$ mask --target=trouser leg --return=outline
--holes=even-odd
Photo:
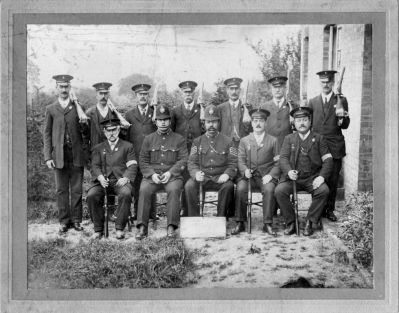
[[[335,203],[337,191],[339,176],[342,166],[342,159],[333,159],[333,170],[328,180],[327,179],[327,184],[329,189],[329,193],[325,207],[325,211],[328,212],[333,212],[335,209]]]
[[[83,167],[78,167],[72,166],[69,171],[69,177],[71,188],[71,204],[70,208],[71,214],[71,218],[72,222],[77,223],[82,223],[82,196],[83,192],[82,189],[84,169]]]
[[[293,185],[292,181],[286,181],[278,184],[275,189],[275,197],[277,201],[283,216],[284,216],[287,225],[293,223],[295,220],[295,213],[290,200],[290,195],[292,194],[293,190]]]
[[[171,181],[164,185],[165,190],[167,194],[167,226],[172,225],[176,228],[178,227],[180,219],[180,198],[183,187],[183,181],[180,179],[176,179]]]
[[[238,222],[241,221],[246,221],[247,219],[247,212],[248,190],[248,181],[245,179],[241,179],[237,184],[235,198],[235,216],[234,220]]]
[[[104,206],[103,208],[104,202],[105,192],[103,187],[99,185],[95,185],[89,189],[87,197],[87,201],[88,207],[92,215],[93,222],[94,226],[94,231],[97,232],[103,232],[105,219],[104,218]]]
[[[234,207],[234,183],[230,180],[229,180],[222,184],[213,183],[213,187],[217,187],[215,186],[216,184],[219,189],[218,194],[217,215],[218,216],[228,216],[228,212],[231,207]]]
[[[276,199],[275,201],[274,193],[276,186],[275,182],[272,181],[266,184],[262,184],[262,182],[260,179],[262,193],[263,201],[262,200],[263,208],[263,223],[268,224],[272,224],[273,222],[273,215],[275,210],[276,204]]]
[[[309,179],[306,183],[301,184],[303,189],[312,194],[312,202],[309,208],[307,216],[307,220],[311,221],[313,223],[318,223],[320,218],[323,213],[326,202],[329,194],[329,190],[328,185],[324,183],[314,190],[312,185],[313,179]]]
[[[185,185],[184,192],[186,196],[185,196],[187,200],[187,212],[188,216],[200,216],[199,197],[199,183],[190,178],[186,183]]]
[[[143,179],[141,183],[139,195],[138,209],[137,214],[137,222],[136,226],[138,227],[143,224],[143,225],[148,226],[149,219],[151,207],[151,201],[153,194],[163,186],[155,183],[148,179]]]
[[[70,211],[69,196],[69,168],[65,166],[61,169],[55,169],[56,192],[59,222],[62,224],[68,225],[71,221]]]
[[[125,186],[114,188],[116,189],[116,193],[118,196],[118,213],[117,218],[115,222],[115,226],[116,230],[124,230],[125,227],[128,220],[129,213],[132,200],[132,188],[130,184],[123,185]]]

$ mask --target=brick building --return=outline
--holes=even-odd
[[[331,25],[311,25],[303,26],[301,30],[302,37],[301,50],[301,79],[300,96],[301,100],[307,100],[320,93],[320,87],[317,72],[324,69],[333,69],[339,72],[345,66],[345,73],[342,88],[342,92],[348,100],[351,122],[349,128],[343,131],[346,141],[346,156],[343,160],[342,179],[340,183],[339,197],[358,191],[371,191],[373,187],[372,164],[372,43],[372,30],[371,25],[335,24]]]

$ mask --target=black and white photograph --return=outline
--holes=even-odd
[[[57,311],[68,301],[63,309],[74,310],[74,301],[106,300],[99,312],[111,308],[109,301],[150,301],[140,305],[140,310],[163,312],[159,301],[184,300],[175,309],[200,312],[194,301],[209,300],[224,306],[219,300],[248,301],[248,311],[261,312],[256,301],[284,301],[282,311],[296,308],[292,299],[312,311],[327,312],[345,308],[344,300],[354,301],[351,310],[362,300],[383,302],[389,294],[386,288],[397,288],[397,280],[392,280],[391,253],[396,253],[397,213],[391,212],[397,200],[394,184],[397,179],[397,146],[391,144],[397,137],[397,107],[392,104],[397,86],[391,66],[397,64],[397,52],[389,51],[391,30],[397,38],[397,30],[384,25],[392,21],[376,15],[328,14],[325,19],[306,13],[279,11],[281,18],[263,19],[253,11],[235,21],[222,13],[201,17],[188,13],[184,16],[125,14],[72,14],[71,20],[53,15],[14,14],[13,40],[8,65],[14,73],[12,83],[1,87],[9,109],[3,109],[2,121],[8,113],[9,144],[12,149],[7,156],[11,186],[7,188],[10,206],[2,221],[8,220],[8,287],[10,291],[6,306],[14,300],[58,300],[46,309]],[[238,308],[232,302],[225,307],[227,311],[238,312]],[[18,304],[9,312],[18,312]],[[386,311],[393,309],[396,299]]]

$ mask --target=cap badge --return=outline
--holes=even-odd
[[[209,112],[210,115],[213,115],[214,111],[213,109],[210,109]]]
[[[165,111],[164,107],[161,107],[160,109],[160,113],[164,113]]]

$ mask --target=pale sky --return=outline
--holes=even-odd
[[[28,25],[28,35],[27,56],[40,68],[40,80],[37,85],[44,86],[44,90],[54,89],[53,75],[66,73],[74,76],[73,85],[77,87],[91,87],[95,82],[106,81],[117,86],[120,79],[134,73],[147,75],[155,80],[166,84],[169,91],[176,89],[179,82],[186,80],[194,80],[200,83],[204,82],[205,89],[210,92],[215,90],[214,84],[218,79],[237,76],[247,80],[258,80],[263,78],[259,69],[260,59],[247,43],[246,39],[255,44],[260,40],[264,40],[264,45],[269,49],[277,39],[284,42],[288,36],[296,37],[301,25],[156,25]]]

